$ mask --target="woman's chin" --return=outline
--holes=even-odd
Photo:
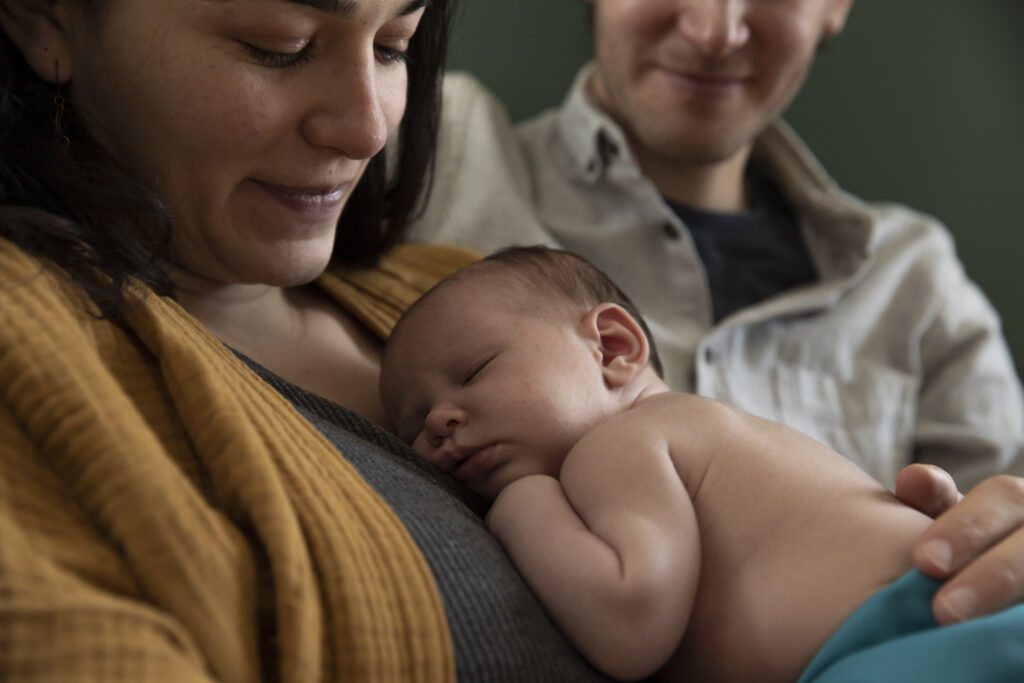
[[[259,274],[255,279],[256,283],[285,288],[298,287],[306,285],[312,282],[322,275],[331,260],[328,258],[308,259],[298,263],[287,264],[279,263]]]

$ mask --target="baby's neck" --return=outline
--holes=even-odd
[[[648,367],[631,382],[630,390],[633,394],[632,398],[629,402],[629,407],[635,407],[651,397],[672,391],[669,387],[657,374],[652,368]]]

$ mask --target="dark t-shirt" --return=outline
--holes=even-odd
[[[796,218],[774,185],[754,175],[751,180],[751,203],[754,209],[741,213],[709,212],[673,202],[667,202],[689,230],[705,269],[712,299],[715,323],[739,310],[760,303],[779,293],[816,280],[817,275]]]
[[[445,607],[455,651],[458,681],[523,683],[528,681],[567,682],[608,681],[582,659],[566,638],[559,631],[514,568],[503,549],[488,532],[481,517],[487,506],[459,483],[428,464],[392,434],[351,411],[289,383],[249,359],[242,357],[258,374],[296,407],[343,455],[390,506],[407,528],[431,568]]]

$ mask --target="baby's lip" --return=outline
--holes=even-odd
[[[450,472],[457,467],[474,456],[479,449],[469,449],[467,447],[452,443],[450,447],[442,452],[434,466],[442,472]]]
[[[477,479],[498,465],[500,460],[497,451],[499,444],[491,443],[486,445],[466,450],[466,457],[455,465],[451,472],[452,477],[464,482],[470,482]]]
[[[481,451],[484,447],[463,447],[453,443],[451,448],[443,452],[435,464],[436,467],[445,472],[449,472],[453,469],[474,456],[477,452]]]

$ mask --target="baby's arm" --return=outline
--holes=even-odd
[[[640,678],[656,671],[676,649],[683,635],[693,603],[700,567],[700,544],[696,520],[690,498],[673,465],[662,433],[642,421],[629,419],[627,414],[594,429],[573,448],[563,466],[560,480],[537,474],[516,481],[498,495],[488,519],[489,527],[506,548],[515,564],[567,635],[592,663],[614,677]]]

